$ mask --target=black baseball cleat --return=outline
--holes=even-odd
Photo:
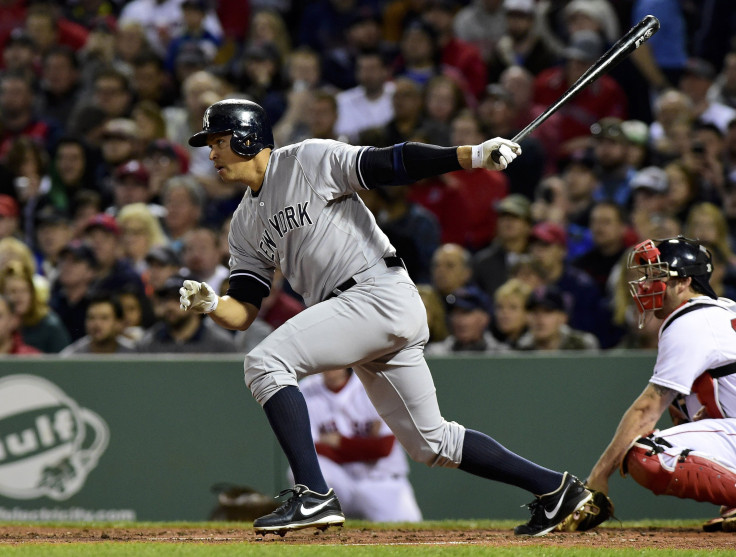
[[[337,497],[331,488],[326,494],[320,494],[312,491],[302,484],[297,484],[293,488],[282,491],[277,497],[292,493],[291,497],[283,504],[271,513],[255,520],[253,525],[256,534],[274,533],[283,536],[289,531],[312,527],[325,531],[330,526],[343,526],[345,518]]]
[[[553,492],[539,496],[532,502],[527,505],[532,514],[530,521],[514,528],[515,535],[536,536],[541,536],[551,531],[569,515],[575,512],[592,498],[592,493],[586,489],[584,485],[578,478],[565,472],[561,486]]]

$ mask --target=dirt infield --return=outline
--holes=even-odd
[[[258,537],[248,528],[167,528],[145,527],[75,528],[25,525],[0,527],[0,546],[34,543],[59,543],[82,542],[97,543],[130,541],[160,543],[208,543],[243,542],[257,544],[314,545],[470,545],[497,547],[511,547],[536,546],[563,547],[689,549],[733,549],[736,544],[736,533],[707,533],[694,528],[624,528],[608,527],[585,533],[553,533],[541,538],[518,538],[508,530],[482,529],[434,529],[418,527],[406,528],[332,528],[325,532],[306,530],[290,533],[284,537],[271,535]]]

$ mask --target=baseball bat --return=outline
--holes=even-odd
[[[513,137],[512,141],[517,143],[525,138],[562,106],[606,72],[612,69],[652,36],[660,27],[660,21],[653,15],[647,15],[623,36],[577,79],[575,83],[568,88],[559,99],[538,116],[522,130]],[[500,155],[497,148],[490,154],[494,161],[499,162]]]

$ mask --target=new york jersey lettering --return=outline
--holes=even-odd
[[[297,204],[296,208],[292,206],[288,206],[278,212],[268,219],[268,223],[276,232],[281,239],[289,232],[297,228],[300,228],[306,225],[312,225],[313,223],[307,211],[309,201]]]

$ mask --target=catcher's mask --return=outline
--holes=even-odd
[[[629,282],[630,291],[639,311],[639,328],[643,327],[649,315],[653,312],[663,307],[666,288],[670,278],[692,278],[692,289],[717,300],[716,295],[709,283],[713,267],[711,254],[704,246],[682,236],[661,240],[656,246],[653,240],[645,240],[634,247],[628,257],[627,267],[642,276]]]
[[[227,99],[213,104],[204,113],[202,131],[195,134],[188,140],[190,146],[197,147],[203,147],[207,145],[208,137],[212,134],[228,132],[232,134],[230,144],[233,151],[238,154],[245,157],[254,156],[267,147],[274,148],[274,142],[271,127],[264,109],[256,103],[242,99]]]

